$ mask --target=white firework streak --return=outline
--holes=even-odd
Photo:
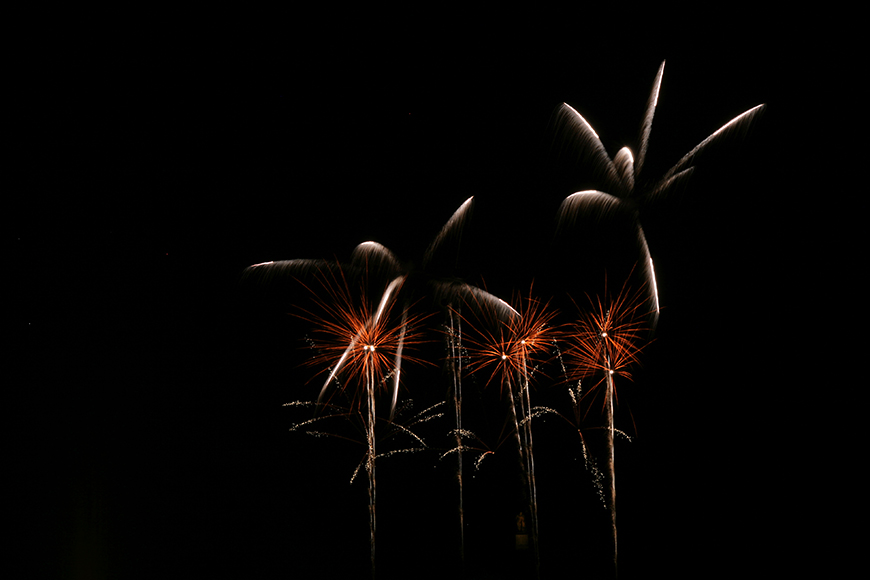
[[[744,112],[732,119],[701,142],[681,159],[676,165],[666,172],[664,178],[666,179],[671,177],[690,161],[694,156],[711,143],[719,136],[731,128],[735,128],[748,123],[765,108],[766,104],[760,104]]]
[[[641,131],[638,156],[637,162],[635,168],[635,179],[639,175],[646,157],[651,129],[652,124],[659,93],[665,65],[665,61],[663,61],[658,70],[648,102]]]

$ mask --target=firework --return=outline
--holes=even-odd
[[[469,307],[476,315],[478,324],[473,324],[474,333],[467,339],[470,357],[470,372],[487,376],[486,387],[497,380],[501,395],[508,399],[508,411],[524,477],[529,508],[532,540],[536,563],[539,567],[539,529],[531,421],[534,415],[530,395],[532,377],[540,371],[541,366],[549,357],[552,341],[559,333],[559,328],[552,324],[557,312],[549,308],[549,304],[533,298],[531,288],[527,296],[516,299],[516,308],[485,292],[472,293]]]
[[[406,349],[423,342],[421,323],[425,317],[410,313],[407,305],[397,318],[392,311],[405,276],[395,277],[385,285],[377,302],[368,298],[366,287],[372,285],[366,276],[360,282],[360,291],[355,294],[351,292],[343,270],[339,267],[331,270],[322,270],[315,277],[319,284],[315,286],[306,286],[312,293],[317,312],[301,309],[297,316],[313,324],[313,339],[319,351],[305,363],[327,375],[316,402],[321,406],[331,400],[327,395],[333,385],[351,400],[350,414],[360,419],[364,430],[367,450],[363,461],[368,479],[372,573],[375,565],[376,507],[375,462],[377,458],[375,432],[377,418],[375,394],[386,389],[390,394],[390,415],[392,419],[398,392],[402,361],[408,359]],[[389,260],[391,256],[381,245],[367,243],[358,248],[354,256],[368,264],[372,257]]]
[[[368,480],[372,573],[375,560],[376,459],[427,448],[413,427],[438,417],[449,417],[448,449],[442,449],[441,458],[457,457],[460,556],[464,561],[463,453],[477,453],[475,468],[505,442],[516,443],[536,559],[539,563],[538,512],[531,422],[536,416],[549,413],[560,415],[577,428],[584,458],[611,518],[614,566],[617,554],[614,437],[616,433],[617,385],[631,379],[650,326],[655,326],[660,307],[652,254],[638,213],[643,204],[663,197],[691,175],[696,157],[713,143],[754,121],[763,112],[764,104],[745,111],[712,133],[656,180],[644,180],[641,173],[647,163],[650,136],[664,72],[664,61],[658,69],[645,109],[636,145],[609,155],[596,131],[577,110],[563,103],[559,114],[597,170],[596,188],[568,195],[558,210],[558,231],[577,230],[580,218],[612,221],[614,216],[626,217],[629,229],[614,234],[609,240],[624,239],[633,245],[627,253],[641,258],[635,272],[645,279],[640,291],[628,292],[628,281],[616,295],[590,293],[589,305],[569,331],[555,324],[555,312],[529,292],[509,302],[457,279],[463,239],[475,200],[468,198],[453,213],[418,262],[419,269],[405,267],[388,249],[373,241],[358,245],[347,263],[318,260],[290,260],[257,263],[245,270],[243,279],[275,287],[273,281],[287,280],[308,290],[309,306],[295,306],[294,315],[312,326],[308,339],[311,355],[304,364],[313,371],[317,396],[289,405],[314,411],[291,430],[346,439],[365,449],[350,481],[364,471]],[[448,384],[446,400],[406,420],[410,400],[401,401],[405,362],[418,359],[411,354],[425,340],[421,329],[426,318],[415,311],[424,292],[444,315],[445,367]],[[463,380],[471,376],[497,393],[507,405],[498,437],[490,446],[472,431],[463,416]],[[569,343],[561,367],[570,384],[571,414],[532,405],[532,384],[549,362],[562,339]],[[589,425],[603,433],[608,455],[597,464],[581,428],[591,415]],[[592,260],[622,252],[609,244],[602,252],[585,248]],[[384,442],[411,442],[384,452]],[[577,245],[566,250],[577,253]]]
[[[464,561],[464,529],[462,475],[462,437],[455,435],[461,431],[462,369],[460,353],[462,346],[461,319],[454,314],[453,307],[463,301],[463,296],[481,290],[456,281],[453,273],[456,268],[463,231],[470,217],[474,200],[471,196],[460,205],[433,240],[422,257],[420,270],[412,271],[404,268],[390,251],[376,242],[365,242],[355,248],[349,264],[342,265],[321,260],[290,260],[265,262],[248,267],[243,274],[243,282],[270,285],[288,279],[309,289],[314,301],[313,309],[296,308],[296,315],[313,324],[319,352],[306,363],[320,370],[324,380],[317,400],[322,411],[326,410],[330,417],[348,417],[351,412],[337,411],[331,400],[338,393],[350,395],[353,409],[362,410],[369,404],[368,383],[374,383],[377,391],[389,390],[391,394],[390,419],[396,409],[403,361],[408,358],[405,348],[421,338],[408,334],[410,328],[419,326],[419,317],[412,316],[411,296],[426,291],[444,308],[447,325],[453,331],[447,333],[448,348],[452,354],[446,357],[452,382],[450,390],[454,424],[452,432],[460,449],[458,456],[460,559]],[[346,276],[369,279],[356,294],[350,292]],[[399,322],[390,313],[400,302],[402,306]],[[362,298],[379,294],[381,298],[377,305]]]
[[[607,485],[605,504],[609,507],[611,518],[613,557],[614,567],[617,561],[616,497],[614,440],[615,428],[614,413],[617,402],[616,377],[621,377],[631,380],[630,368],[639,363],[639,357],[648,329],[644,323],[647,313],[643,311],[643,291],[630,292],[626,282],[615,297],[607,293],[606,284],[604,297],[589,298],[590,308],[582,313],[569,334],[570,347],[566,354],[578,386],[576,392],[571,391],[576,421],[580,421],[580,403],[584,398],[579,387],[582,381],[592,382],[592,386],[585,396],[593,400],[600,395],[605,424],[604,428],[606,451],[605,471],[604,480]],[[585,442],[581,442],[586,456]]]
[[[647,202],[666,195],[677,184],[689,176],[693,169],[690,164],[703,149],[728,134],[746,126],[762,112],[765,104],[758,105],[737,116],[711,134],[683,157],[659,179],[651,182],[643,182],[639,179],[647,154],[652,124],[658,100],[665,64],[664,60],[658,69],[646,107],[637,144],[638,155],[636,160],[628,147],[624,147],[611,159],[594,129],[577,110],[565,103],[560,107],[559,114],[564,124],[573,131],[575,139],[583,151],[587,152],[607,191],[592,190],[580,191],[566,198],[559,210],[560,226],[571,225],[580,213],[591,211],[601,214],[611,213],[616,207],[624,207],[633,214],[638,248],[643,260],[642,266],[654,313],[651,326],[655,326],[660,309],[654,266],[645,234],[636,209],[637,203],[626,206],[627,198],[634,198],[640,202]]]
[[[441,459],[455,453],[457,462],[456,477],[458,492],[459,552],[460,564],[464,571],[465,559],[465,529],[463,452],[471,451],[480,453],[475,465],[492,452],[470,431],[463,428],[462,415],[462,385],[464,352],[463,339],[462,304],[469,296],[488,295],[485,291],[466,283],[457,281],[454,276],[458,260],[463,231],[469,219],[473,206],[473,197],[469,197],[454,213],[442,228],[424,254],[422,265],[427,276],[429,289],[433,292],[436,303],[442,305],[445,317],[444,330],[447,352],[445,359],[450,383],[447,398],[453,408],[453,427],[448,434],[454,441],[454,447],[442,454]],[[466,445],[468,439],[474,439],[484,447]]]

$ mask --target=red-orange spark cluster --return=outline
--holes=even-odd
[[[473,331],[467,334],[467,343],[470,356],[470,371],[474,373],[488,369],[490,373],[486,385],[498,378],[503,389],[505,381],[517,376],[527,376],[537,364],[541,363],[551,349],[554,341],[559,334],[559,328],[551,324],[557,313],[549,307],[549,303],[544,303],[532,297],[530,292],[526,298],[520,296],[515,302],[516,309],[511,309],[496,299],[489,302],[475,296],[470,308],[475,314],[475,323],[468,322]]]
[[[365,396],[364,386],[366,380],[373,380],[375,389],[382,387],[391,373],[397,372],[397,362],[412,360],[422,362],[408,355],[406,349],[414,347],[425,341],[421,323],[429,315],[411,314],[407,305],[399,315],[393,311],[403,279],[397,278],[387,284],[382,295],[374,299],[366,294],[364,283],[356,297],[352,294],[343,273],[339,269],[339,275],[318,274],[321,290],[309,289],[313,294],[318,313],[303,309],[297,316],[315,325],[312,333],[318,353],[304,363],[320,369],[318,376],[326,375],[324,389],[340,378],[340,389],[357,388],[350,395],[356,406]]]
[[[575,379],[583,379],[597,376],[602,378],[592,387],[593,390],[605,380],[607,374],[618,375],[631,380],[630,367],[639,361],[638,355],[642,349],[647,330],[645,319],[647,313],[641,310],[644,304],[643,294],[639,291],[630,295],[625,285],[616,297],[590,299],[590,310],[583,312],[568,334],[570,346],[566,354],[571,366]]]

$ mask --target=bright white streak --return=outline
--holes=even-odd
[[[401,284],[404,280],[405,276],[399,276],[392,281],[388,286],[383,295],[373,322],[377,324],[395,287]]]
[[[269,262],[264,262],[256,264],[249,266],[251,268],[255,268],[261,266],[272,264],[275,262],[273,261],[267,261]]]
[[[360,334],[358,334],[354,337],[325,382],[318,397],[318,402],[321,400],[328,386],[341,369],[348,356],[355,346]],[[390,283],[383,296],[376,315],[373,319],[369,321],[369,324],[377,324],[391,294],[395,287],[400,284],[404,280],[404,276],[399,276]],[[371,244],[380,245],[374,242],[366,242],[366,244]],[[370,350],[374,351],[376,347],[372,346]],[[368,346],[364,346],[364,350],[368,350]]]
[[[651,293],[655,303],[656,315],[653,320],[652,324],[652,328],[656,328],[659,312],[659,302],[654,270],[653,263],[644,231],[639,221],[637,225],[638,238],[645,260],[648,264],[648,270],[646,270],[646,275]]]
[[[734,118],[712,134],[708,139],[712,138],[726,129],[733,124],[737,123],[742,118],[750,114],[754,111],[764,106],[764,103],[752,108],[753,109],[748,110]]]
[[[665,64],[664,60],[660,66],[655,79],[653,88],[647,103],[647,108],[642,126],[638,148],[638,158],[635,165],[635,179],[639,175],[644,164],[645,158],[647,153],[652,124],[658,99]]]
[[[622,147],[617,153],[613,160],[613,165],[617,170],[625,190],[622,195],[628,195],[632,193],[634,189],[634,178],[635,174],[634,159],[632,152],[628,147]]]
[[[663,61],[658,72],[656,77],[655,86],[653,94],[653,107],[657,106],[657,103],[664,69],[666,61]]]
[[[502,299],[498,297],[498,301],[512,312],[513,314],[522,318],[518,311],[517,311],[513,308],[506,302]]]
[[[437,235],[425,252],[423,261],[424,267],[433,257],[437,249],[452,231],[457,228],[461,228],[462,224],[466,218],[473,200],[473,196],[467,199],[454,213]]]
[[[395,255],[387,248],[378,242],[371,241],[367,241],[359,244],[354,248],[351,259],[353,264],[361,262],[368,268],[374,258],[375,259],[386,263],[392,271],[398,270],[400,266],[399,262]]]
[[[701,149],[707,145],[725,130],[734,125],[749,118],[761,110],[766,104],[761,104],[748,110],[732,119],[709,136],[700,143],[688,153],[672,168],[665,174],[664,179],[671,177],[698,153]]]
[[[591,126],[579,112],[578,112],[572,107],[566,103],[563,103],[563,106],[567,107],[571,111],[574,113],[585,126],[595,137],[595,138],[600,139],[599,135],[597,134]]]
[[[459,207],[449,221],[447,225],[450,225],[456,219],[458,219],[457,214],[460,214],[465,211],[465,208],[470,205],[473,199],[473,196],[471,196]]]
[[[390,414],[390,418],[392,421],[396,407],[400,381],[402,355],[406,328],[407,311],[403,312],[399,341],[394,360],[395,374],[392,397]]]
[[[695,170],[692,166],[669,177],[664,178],[647,194],[647,198],[651,200],[663,195],[668,192],[672,185],[683,179],[687,178]]]
[[[374,318],[370,321],[370,324],[377,325],[382,314],[395,288],[400,285],[404,280],[406,276],[399,276],[392,281],[388,286],[383,295],[376,314]],[[403,323],[401,329],[401,334],[399,344],[396,355],[396,379],[394,385],[391,408],[391,418],[395,408],[397,399],[399,380],[401,353],[403,345],[405,327],[404,326],[404,313],[403,315]],[[374,346],[371,350],[374,351]]]
[[[608,189],[619,184],[621,180],[613,163],[598,135],[587,121],[577,111],[564,102],[560,109],[561,113],[574,122],[574,128],[577,133],[576,138],[580,139],[584,148],[593,155],[594,162],[599,167],[595,168],[602,173]]]
[[[324,384],[318,397],[318,403],[320,402],[327,388],[333,379],[337,374],[339,372],[348,356],[353,349],[360,334],[357,334],[351,341],[349,345],[328,377]]]
[[[573,226],[576,222],[577,218],[583,211],[587,211],[590,207],[596,210],[598,219],[609,213],[622,204],[619,198],[607,193],[597,190],[583,190],[572,194],[566,197],[560,205],[557,211],[557,221],[559,228]]]

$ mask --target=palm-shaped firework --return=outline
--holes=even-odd
[[[583,398],[588,398],[587,409],[600,405],[603,409],[606,452],[604,481],[606,485],[605,502],[611,513],[613,560],[615,567],[617,558],[615,464],[614,447],[615,422],[614,413],[618,399],[615,378],[619,376],[631,380],[630,368],[639,362],[638,356],[643,346],[648,329],[644,321],[648,314],[642,309],[644,301],[641,292],[629,292],[626,282],[616,296],[611,296],[605,287],[604,298],[589,298],[589,309],[582,312],[569,334],[570,346],[566,354],[577,385],[584,381],[592,384]],[[576,392],[571,391],[576,417],[579,423],[581,393],[579,387]]]
[[[460,559],[464,559],[464,540],[462,446],[462,357],[458,355],[462,348],[461,303],[471,294],[486,295],[485,291],[453,278],[464,228],[469,219],[474,199],[469,197],[453,214],[426,250],[418,270],[412,270],[402,266],[392,252],[376,242],[365,242],[355,248],[349,266],[343,270],[341,266],[322,260],[285,260],[257,264],[246,269],[242,280],[268,286],[289,278],[312,289],[312,295],[323,294],[323,298],[315,300],[316,308],[332,321],[327,327],[323,315],[315,315],[309,311],[304,315],[325,333],[339,339],[332,341],[328,351],[310,362],[328,370],[318,398],[319,405],[324,406],[336,392],[342,391],[342,384],[349,381],[348,373],[356,372],[359,384],[366,384],[366,368],[389,369],[383,383],[391,392],[390,419],[396,410],[404,347],[409,337],[404,334],[410,321],[411,297],[429,291],[435,302],[444,308],[448,353],[446,359],[451,380],[449,398],[452,403],[454,426],[450,433],[456,438],[459,494]],[[344,272],[374,272],[386,287],[378,309],[372,305],[367,313],[364,301],[358,310],[346,306],[351,303]],[[381,335],[375,320],[385,320],[377,315],[385,305],[389,308],[398,303],[402,304],[403,323],[397,327],[397,335],[386,334],[393,341],[393,361],[388,366],[387,353],[392,350],[371,342],[372,350],[366,350],[368,336]],[[330,408],[328,417],[342,416],[342,407]]]
[[[467,339],[470,372],[486,376],[486,387],[497,381],[502,396],[508,400],[508,418],[517,446],[528,500],[533,547],[536,562],[539,566],[538,515],[531,421],[535,413],[530,399],[531,379],[548,357],[559,329],[552,324],[557,312],[549,308],[549,304],[532,297],[531,288],[528,295],[515,301],[515,308],[488,293],[480,292],[470,294],[467,305],[476,319],[471,325],[472,331]]]
[[[559,221],[561,227],[571,227],[579,215],[590,212],[607,213],[619,209],[628,209],[633,215],[638,245],[643,261],[643,268],[654,313],[652,325],[655,325],[659,311],[659,302],[653,263],[646,237],[636,209],[638,202],[649,202],[666,194],[679,182],[688,177],[693,170],[691,164],[695,157],[708,146],[731,132],[747,125],[764,110],[765,104],[758,105],[737,116],[714,132],[685,155],[658,180],[646,182],[640,180],[640,174],[646,158],[653,119],[657,103],[665,64],[663,60],[658,70],[646,107],[637,146],[637,159],[628,147],[622,147],[612,159],[607,153],[597,133],[578,111],[564,102],[560,108],[560,117],[572,130],[581,147],[591,155],[594,164],[603,181],[604,190],[586,190],[577,192],[565,198],[559,209]],[[629,198],[633,198],[631,205],[626,204]]]
[[[329,401],[330,388],[334,386],[348,397],[351,403],[346,416],[358,418],[365,434],[366,448],[364,463],[368,481],[372,573],[375,569],[376,493],[375,477],[376,447],[375,428],[377,419],[376,395],[379,390],[387,390],[390,396],[390,425],[395,411],[400,376],[401,362],[409,358],[406,349],[422,342],[423,336],[420,324],[425,317],[410,313],[407,305],[397,317],[392,312],[396,297],[405,277],[399,276],[391,280],[382,291],[379,301],[369,300],[366,292],[367,280],[363,280],[359,293],[352,293],[341,268],[323,271],[316,277],[320,283],[318,287],[310,287],[318,311],[302,310],[299,316],[313,325],[314,342],[318,345],[317,354],[307,361],[327,375],[317,401],[319,405]],[[345,414],[332,411],[331,417]],[[373,249],[367,246],[363,251]]]

